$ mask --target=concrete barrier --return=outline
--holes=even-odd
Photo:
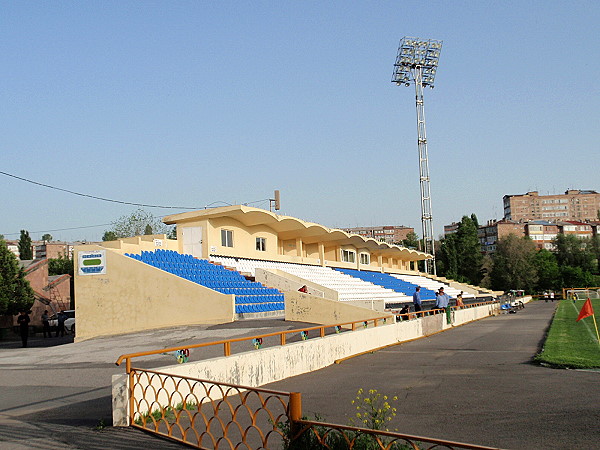
[[[448,325],[446,314],[439,314],[396,323],[392,323],[364,329],[360,329],[294,343],[236,354],[228,357],[218,357],[201,361],[163,367],[156,371],[183,377],[197,378],[219,382],[256,387],[326,367],[338,360],[391,345],[422,337],[493,315],[498,314],[498,303],[455,310],[452,316],[453,322]],[[113,426],[128,426],[128,399],[127,376],[116,374],[113,378]],[[155,391],[158,387],[149,385],[161,382],[159,377],[155,377],[145,386],[136,386],[136,392]],[[178,393],[186,397],[188,391]],[[158,404],[163,400],[157,400]]]

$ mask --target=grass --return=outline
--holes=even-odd
[[[575,303],[570,300],[561,300],[559,304],[548,333],[542,352],[536,356],[535,361],[556,367],[569,368],[600,368],[600,345],[597,341],[593,318],[589,317],[576,322],[579,311],[584,304],[584,300],[579,300]],[[592,305],[597,317],[596,322],[600,314],[600,299],[592,299]]]

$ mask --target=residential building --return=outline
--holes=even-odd
[[[34,248],[34,255],[35,259],[44,259],[42,258],[56,259],[62,256],[63,257],[68,256],[66,257],[72,258],[73,250],[73,244],[58,241],[54,242],[40,241],[36,241]]]
[[[545,220],[550,221],[589,221],[598,220],[600,208],[600,194],[592,190],[567,190],[564,194],[554,195],[539,195],[538,190],[519,195],[507,195],[503,196],[504,210],[504,219],[508,220],[519,221]]]
[[[396,226],[389,225],[389,226],[358,227],[342,229],[348,233],[357,234],[363,237],[370,238],[390,244],[392,244],[400,242],[407,238],[408,234],[414,233],[414,228],[408,227],[402,225]]]
[[[546,249],[551,251],[555,249],[553,242],[561,230],[558,224],[545,221],[533,221],[525,224],[525,231],[527,236],[534,241],[538,249]]]
[[[478,236],[482,251],[483,254],[491,254],[495,252],[497,247],[497,241],[511,234],[521,237],[525,235],[525,224],[514,221],[503,219],[499,221],[490,220],[487,224],[479,227],[478,232]]]
[[[568,221],[559,223],[560,232],[566,235],[574,235],[581,239],[590,238],[594,235],[593,228],[591,224],[581,222],[577,221]]]
[[[456,233],[460,224],[461,223],[455,222],[451,223],[453,224],[448,225],[444,225],[444,235],[446,235]]]

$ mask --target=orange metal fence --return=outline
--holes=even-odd
[[[131,358],[176,352],[180,358],[187,358],[190,349],[219,345],[223,345],[224,355],[230,356],[232,343],[260,340],[273,337],[282,345],[287,344],[290,334],[300,334],[302,339],[308,338],[309,332],[322,338],[326,334],[378,325],[390,320],[390,315],[373,319],[292,330],[253,336],[122,355],[116,363],[120,365],[125,359],[128,378],[129,425],[199,448],[229,449],[238,448],[268,448],[310,449],[317,448],[356,449],[395,449],[408,448],[417,449],[442,448],[491,449],[486,447],[401,434],[304,420],[302,413],[301,394],[256,388],[170,374],[157,371],[132,367]],[[465,308],[494,303],[493,302],[465,305]],[[444,310],[420,311],[421,316],[427,313],[436,313]]]
[[[255,347],[262,346],[266,339],[271,338],[275,338],[275,342],[279,345],[285,345],[289,340],[289,336],[295,336],[296,340],[305,340],[314,337],[324,337],[328,333],[339,333],[345,330],[354,330],[372,327],[376,327],[383,324],[389,323],[394,320],[391,313],[384,316],[372,319],[317,326],[244,337],[216,341],[204,343],[174,347],[143,352],[140,352],[121,355],[116,362],[116,365],[120,365],[125,359],[128,372],[132,358],[137,358],[145,356],[165,354],[172,354],[177,357],[177,352],[186,351],[189,358],[189,350],[212,346],[223,345],[223,356],[230,356],[232,352],[232,344],[250,341]]]
[[[130,386],[130,410],[131,426],[198,448],[219,449],[272,449],[276,448],[299,449],[413,449],[418,450],[438,448],[488,450],[488,447],[384,431],[311,421],[303,419],[301,394],[256,388],[174,375],[156,371],[132,368],[129,374]]]

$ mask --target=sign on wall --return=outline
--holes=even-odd
[[[106,250],[99,250],[97,251],[78,251],[78,275],[93,275],[106,274]]]

